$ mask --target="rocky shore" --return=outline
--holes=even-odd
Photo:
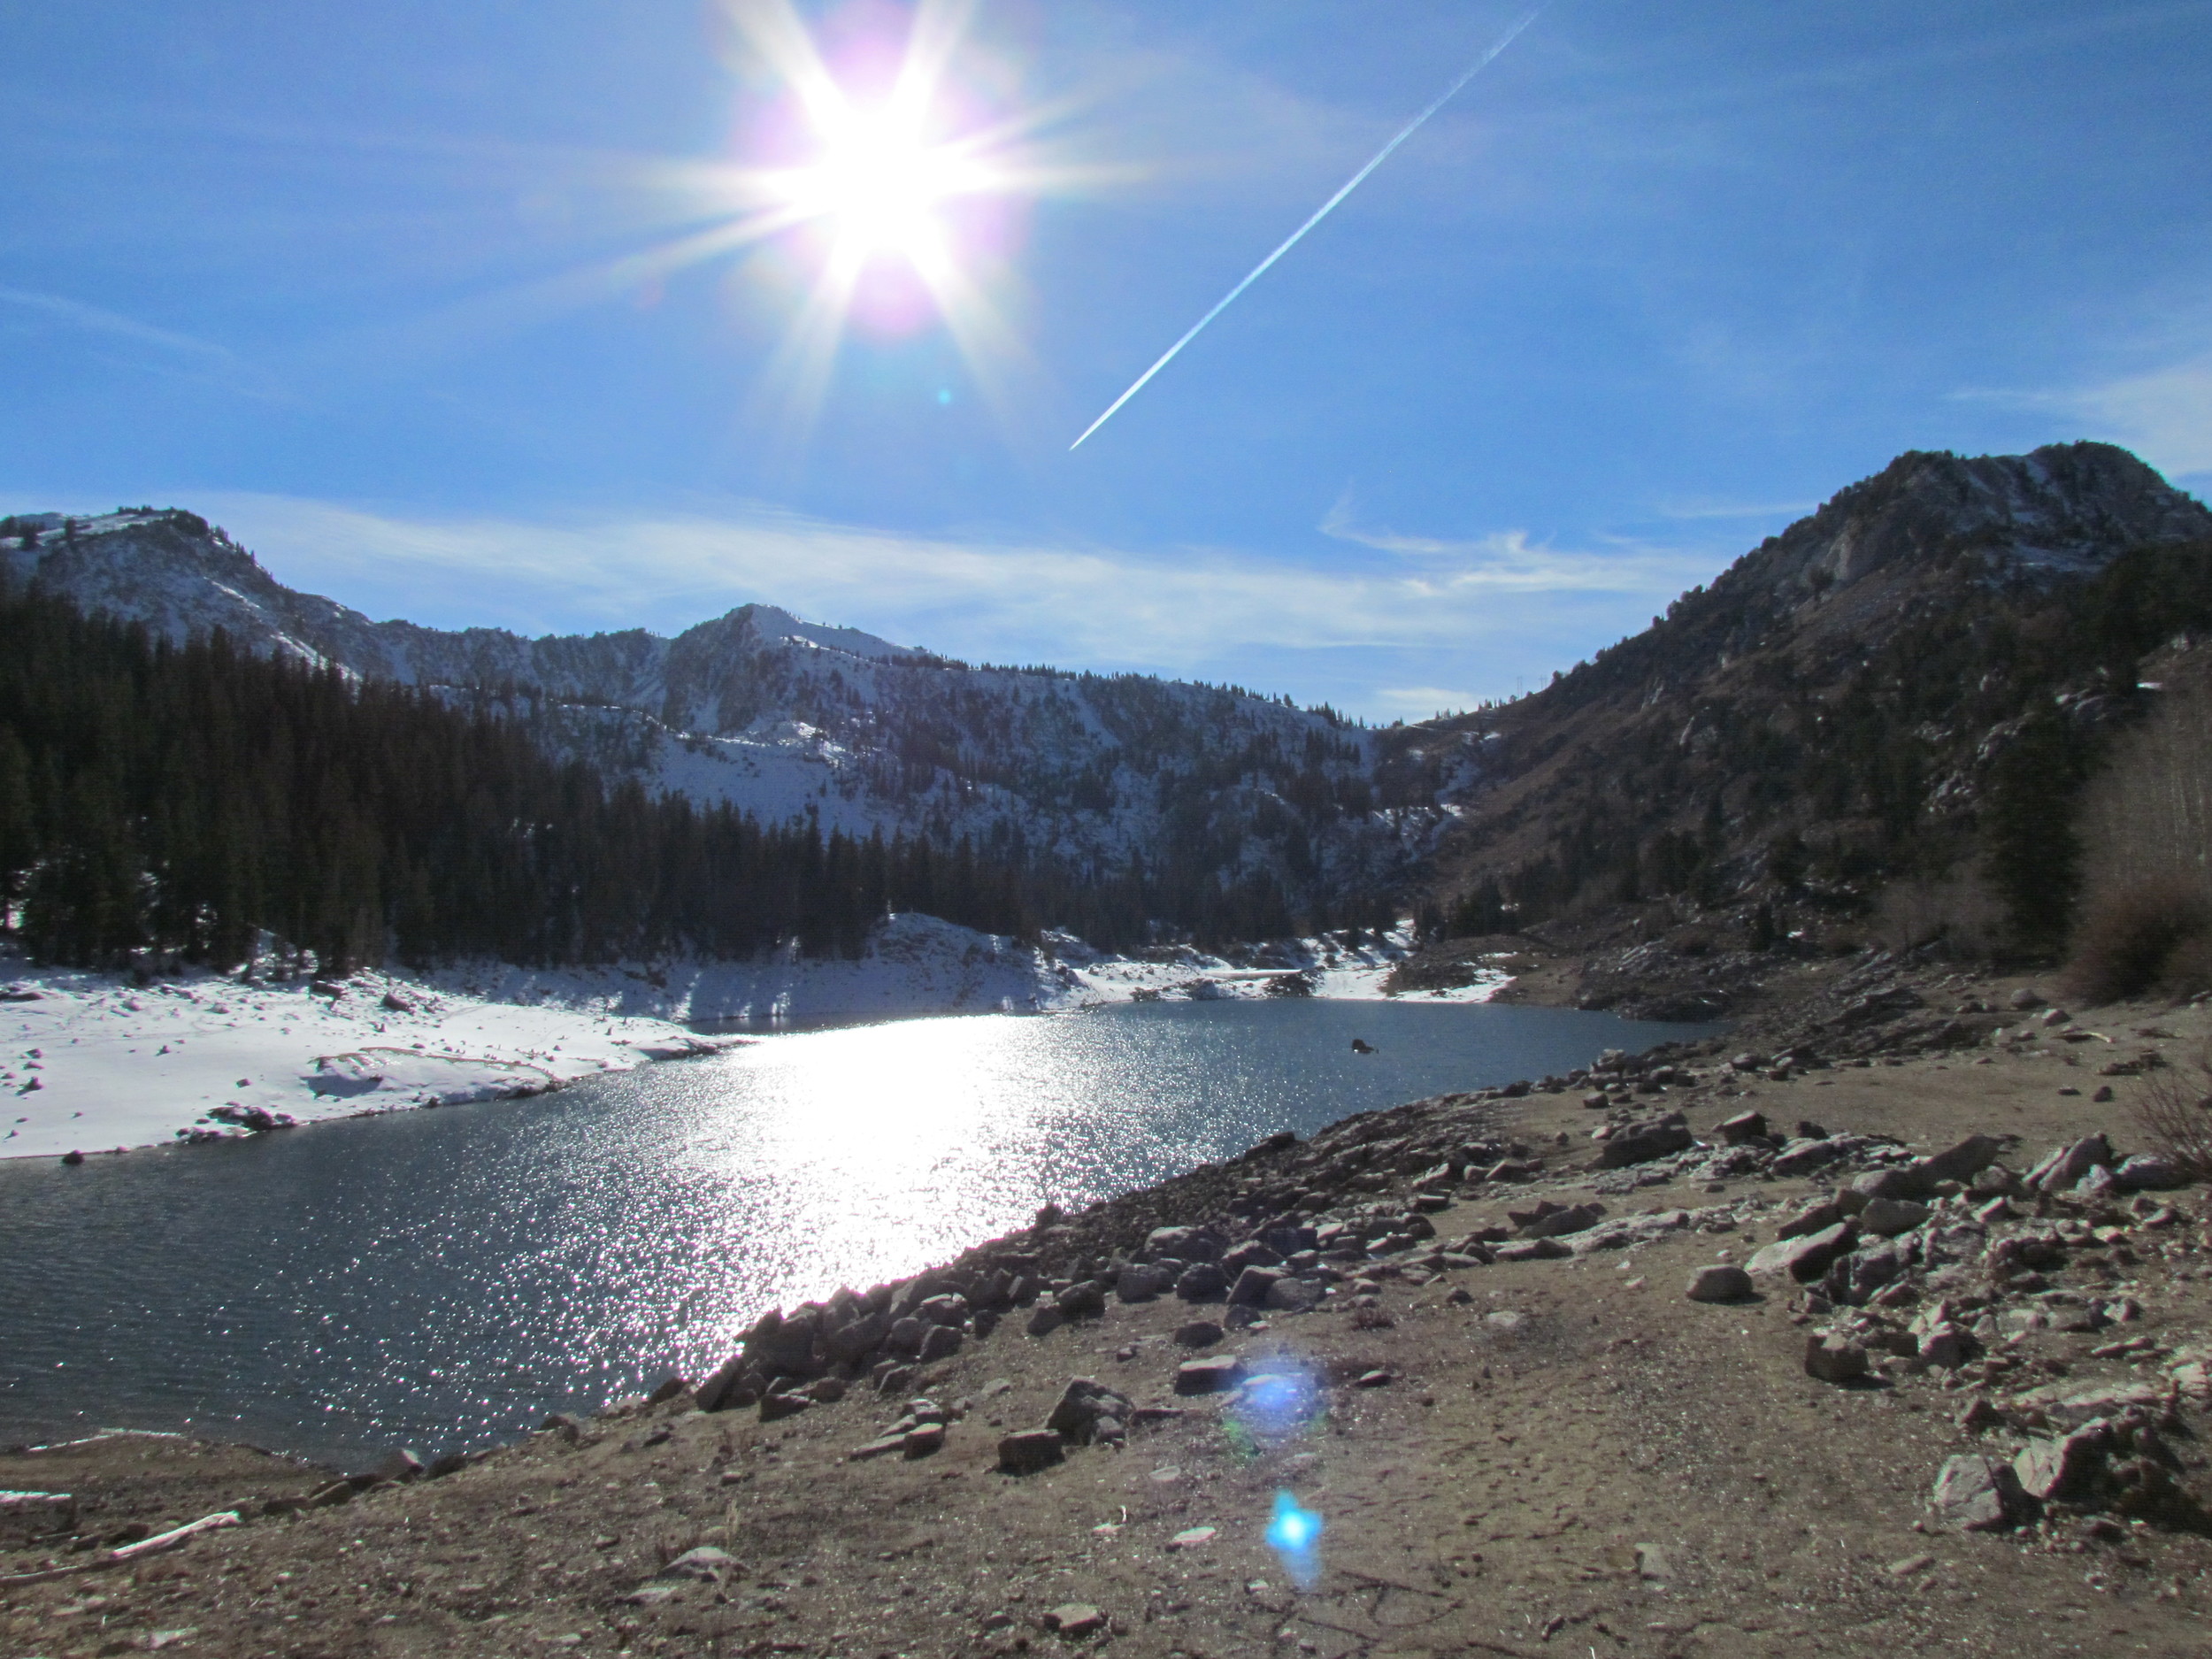
[[[763,1317],[721,1366],[488,1454],[341,1474],[227,1448],[126,1435],[1,1458],[2,1512],[0,1620],[11,1652],[275,1654],[964,1654],[1087,1645],[1159,1655],[1856,1654],[1948,1644],[2020,1652],[2200,1653],[2208,1539],[2203,1428],[2212,1388],[2212,1233],[2205,1197],[2134,1133],[2130,1102],[2162,1076],[2191,1075],[2212,1019],[2200,1008],[2054,1010],[2034,987],[1878,961],[1829,971],[1788,1019],[1699,1047],[1605,1057],[1585,1071],[1371,1112],[981,1245],[922,1276]],[[1285,1501],[1321,1528],[1310,1548],[1277,1548],[1266,1537]],[[235,1516],[152,1552],[128,1553],[197,1519]]]

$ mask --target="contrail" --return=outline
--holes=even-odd
[[[1213,320],[1319,223],[1422,126],[1513,42],[1550,2],[1543,0],[1523,15],[1463,74],[1417,114],[1331,197],[1193,326],[1071,445],[1071,453],[1102,426]]]

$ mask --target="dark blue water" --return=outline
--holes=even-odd
[[[672,1368],[692,1374],[726,1354],[732,1334],[766,1307],[902,1275],[1026,1221],[1048,1198],[1072,1208],[1233,1153],[1284,1127],[1305,1133],[1347,1115],[1429,1094],[1572,1069],[1607,1047],[1638,1048],[1702,1030],[1545,1008],[1304,1001],[1151,1004],[1079,1015],[939,1018],[772,1037],[727,1055],[590,1081],[538,1099],[330,1124],[247,1141],[135,1153],[67,1170],[49,1159],[0,1168],[0,1440],[49,1439],[107,1425],[175,1429],[342,1458],[403,1442],[428,1452],[509,1436],[557,1408],[595,1405]],[[1354,1056],[1355,1035],[1380,1052]]]

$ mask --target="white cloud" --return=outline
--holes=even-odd
[[[1356,524],[1348,494],[1340,498],[1317,528],[1333,539],[1423,563],[1422,573],[1402,578],[1412,589],[1426,594],[1483,590],[1532,593],[1671,594],[1711,572],[1716,559],[1709,549],[1688,550],[1621,541],[1597,552],[1564,550],[1532,543],[1526,531],[1516,528],[1458,539],[1408,534]]]
[[[2212,473],[2212,351],[2152,371],[2120,377],[2053,399],[2059,406],[2070,408],[2101,433],[2124,443],[2169,475]]]
[[[1363,558],[1329,568],[1201,549],[1138,554],[1109,549],[910,535],[827,522],[762,506],[709,515],[596,516],[553,521],[388,514],[313,500],[244,494],[200,497],[197,503],[254,549],[279,579],[374,611],[446,626],[489,625],[534,632],[645,626],[669,633],[743,602],[770,602],[814,620],[855,626],[964,657],[1191,671],[1246,650],[1472,649],[1509,636],[1545,597],[1671,592],[1691,578],[1683,555],[1573,555],[1531,546],[1517,532],[1463,544],[1421,543],[1419,560]],[[1470,693],[1418,691],[1418,698],[1476,699]]]

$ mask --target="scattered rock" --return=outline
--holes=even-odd
[[[1695,1143],[1683,1114],[1678,1111],[1628,1123],[1615,1132],[1601,1146],[1598,1161],[1601,1167],[1611,1169],[1647,1162],[1687,1149]]]
[[[2004,1530],[2032,1517],[2034,1504],[2022,1487],[2012,1465],[1979,1454],[1953,1455],[1942,1465],[1929,1501],[1937,1525],[1970,1532]]]
[[[1207,1302],[1223,1299],[1229,1290],[1231,1280],[1225,1270],[1214,1262],[1195,1262],[1185,1270],[1174,1284],[1175,1294],[1180,1299],[1191,1302]]]
[[[1870,1365],[1867,1350],[1862,1344],[1842,1335],[1833,1334],[1809,1334],[1803,1359],[1805,1374],[1822,1381],[1841,1386],[1863,1379],[1870,1374]]]
[[[1244,1371],[1243,1361],[1236,1356],[1222,1355],[1183,1362],[1177,1367],[1173,1386],[1177,1394],[1194,1395],[1225,1391],[1236,1386]]]
[[[1068,1603],[1043,1614],[1043,1623],[1046,1629],[1067,1640],[1084,1640],[1104,1630],[1107,1621],[1100,1609],[1089,1604]]]
[[[1836,1260],[1851,1248],[1856,1238],[1855,1224],[1847,1219],[1808,1234],[1778,1240],[1756,1252],[1746,1265],[1752,1274],[1786,1274],[1801,1283],[1819,1279]]]
[[[1752,1278],[1744,1269],[1732,1264],[1718,1264],[1703,1267],[1696,1273],[1687,1287],[1686,1295],[1691,1301],[1710,1303],[1722,1303],[1747,1300],[1755,1294]]]
[[[1179,1325],[1173,1333],[1173,1340],[1178,1345],[1187,1348],[1209,1347],[1222,1340],[1225,1333],[1222,1326],[1215,1322],[1204,1320],[1193,1320]]]
[[[1902,1199],[1889,1197],[1873,1197],[1858,1214],[1857,1223],[1863,1232],[1886,1238],[1910,1231],[1924,1224],[1932,1213],[1925,1205]]]
[[[736,1565],[735,1558],[724,1550],[715,1546],[699,1546],[678,1556],[661,1570],[659,1577],[715,1583],[727,1577]]]
[[[1001,1438],[998,1448],[999,1469],[1005,1473],[1019,1475],[1033,1473],[1062,1462],[1064,1455],[1063,1439],[1057,1432],[1048,1427],[1014,1432]]]
[[[1068,1440],[1079,1444],[1088,1444],[1096,1437],[1101,1418],[1111,1417],[1118,1423],[1127,1422],[1133,1405],[1127,1396],[1091,1379],[1079,1378],[1071,1380],[1048,1418],[1046,1425]]]

